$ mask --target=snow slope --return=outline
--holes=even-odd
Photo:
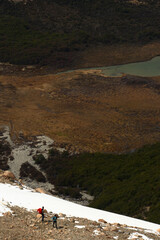
[[[37,209],[43,205],[48,212],[59,213],[63,213],[69,216],[73,216],[82,218],[86,218],[90,220],[98,221],[98,219],[103,219],[109,223],[116,223],[125,224],[129,226],[138,227],[150,230],[155,231],[160,228],[160,225],[145,221],[125,216],[109,212],[88,207],[79,205],[50,195],[38,193],[33,190],[26,187],[22,190],[17,186],[12,186],[14,185],[0,183],[0,213],[2,216],[2,213],[8,211],[7,204],[14,206],[16,205],[20,207],[23,207],[29,210]]]

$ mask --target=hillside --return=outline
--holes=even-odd
[[[78,197],[78,191],[87,190],[88,193],[94,196],[94,200],[90,201],[90,206],[92,207],[143,219],[154,222],[160,223],[159,216],[159,170],[160,166],[159,162],[160,150],[160,144],[156,144],[151,146],[146,146],[133,153],[125,154],[109,154],[95,153],[93,154],[85,153],[73,156],[59,154],[54,150],[49,152],[49,156],[46,160],[44,159],[35,161],[47,175],[47,179],[53,184],[55,184],[56,188],[60,193]]]
[[[132,153],[125,154],[87,153],[74,154],[71,150],[68,153],[65,148],[60,148],[49,138],[45,136],[33,136],[27,139],[21,134],[17,140],[13,141],[10,137],[7,127],[0,135],[0,168],[4,170],[10,169],[15,175],[17,179],[21,179],[27,186],[34,188],[42,188],[46,192],[84,205],[88,205],[97,208],[147,220],[152,222],[159,223],[159,166],[160,144],[158,143],[151,146],[146,146]]]
[[[160,128],[160,76],[154,77],[142,77],[123,74],[119,77],[106,77],[101,69],[87,69],[90,67],[107,66],[147,60],[160,54],[160,0],[83,0],[79,1],[69,0],[32,0],[18,1],[0,0],[0,170],[2,182],[12,183],[2,176],[4,171],[9,169],[28,186],[34,188],[43,188],[48,194],[57,195],[66,199],[96,208],[117,213],[153,222],[160,224],[159,184]],[[66,228],[58,229],[57,240],[63,236],[74,240],[74,234],[79,240],[86,239],[95,239],[95,234],[98,239],[126,239],[141,238],[146,240],[159,239],[154,233],[135,229],[127,229],[121,225],[111,225],[114,223],[125,224],[116,220],[118,215],[114,215],[114,222],[109,222],[107,214],[105,227],[99,223],[92,222],[99,218],[86,220],[87,216],[78,215],[70,221],[67,214],[64,210],[65,218],[60,220],[60,224],[69,226],[71,231]],[[49,236],[54,239],[49,214],[44,229],[42,224],[35,220],[35,212],[25,210],[12,205],[13,211],[17,211],[17,216],[8,214],[0,219],[0,239],[4,239],[7,230],[4,224],[9,224],[9,236],[12,240],[12,233],[18,239],[29,239],[40,238],[45,239]],[[87,226],[84,231],[76,228],[72,223],[76,221]],[[18,224],[24,229],[18,238],[19,229]],[[134,230],[139,232],[139,237],[135,236]],[[14,231],[13,223],[17,220],[17,224]],[[53,205],[60,205],[60,202],[53,202]],[[30,219],[28,224],[25,215]],[[7,200],[13,203],[13,199]],[[59,213],[60,209],[55,209]]]
[[[130,239],[155,240],[160,239],[159,232],[159,225],[124,216],[85,207],[53,197],[49,195],[38,193],[31,189],[29,189],[22,185],[18,186],[14,180],[8,180],[5,176],[5,179],[9,184],[0,183],[0,189],[1,193],[0,198],[0,239],[33,239],[37,238],[44,239],[55,239],[60,240],[67,239],[78,240],[87,239],[85,240],[94,239],[117,239],[121,240]],[[41,216],[37,215],[36,209],[45,204],[45,220],[43,224],[41,221]],[[58,221],[58,229],[53,229],[51,219],[54,213],[58,213],[59,216]],[[0,175],[0,181],[4,182],[3,172]],[[17,198],[14,197],[16,193]]]
[[[94,50],[98,48],[94,55],[95,59],[100,53],[100,59],[106,56],[108,53],[105,47],[114,45],[114,48],[118,48],[120,45],[125,48],[126,44],[130,44],[132,49],[136,46],[142,46],[148,43],[152,43],[159,41],[160,33],[160,16],[159,18],[160,5],[158,0],[149,1],[145,0],[141,1],[136,1],[136,5],[134,1],[120,0],[116,1],[110,0],[87,0],[75,1],[71,0],[67,1],[63,0],[38,0],[21,2],[5,0],[0,0],[0,62],[8,62],[16,64],[31,64],[52,65],[55,69],[74,68],[85,64],[85,59],[89,60]],[[123,53],[121,57],[123,60]]]

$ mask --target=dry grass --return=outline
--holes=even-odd
[[[59,75],[49,74],[53,71],[51,67],[33,68],[22,71],[23,67],[10,65],[6,65],[0,77],[0,125],[11,125],[12,136],[17,137],[21,130],[25,135],[42,134],[48,135],[59,143],[65,143],[70,144],[81,150],[90,151],[126,151],[140,147],[145,144],[152,143],[160,140],[159,134],[160,124],[160,97],[159,92],[160,78],[145,79],[146,84],[138,84],[139,78],[132,79],[110,78],[102,77],[99,70],[83,70],[70,73],[64,73]],[[134,62],[152,58],[160,53],[160,43],[152,43],[141,46],[125,45],[103,47],[87,50],[77,58],[76,68],[94,66],[112,65],[129,62]],[[37,76],[39,72],[42,76]]]
[[[17,136],[21,130],[25,135],[42,134],[49,136],[54,139],[59,143],[65,143],[70,144],[81,150],[90,151],[107,151],[111,152],[120,151],[126,151],[140,147],[145,144],[152,143],[159,141],[160,114],[160,96],[157,87],[160,82],[160,78],[148,79],[148,84],[143,84],[139,85],[133,84],[128,84],[126,80],[119,78],[108,78],[98,75],[99,72],[92,74],[77,71],[75,72],[56,75],[37,76],[31,77],[1,76],[0,81],[2,90],[0,94],[0,107],[1,111],[0,122],[1,125],[11,125],[13,136]]]

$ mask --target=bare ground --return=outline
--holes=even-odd
[[[36,210],[31,212],[19,207],[11,207],[13,213],[5,213],[3,217],[0,217],[0,240],[33,240],[37,239],[44,240],[46,239],[51,240],[84,240],[95,240],[112,239],[124,240],[130,238],[131,239],[152,239],[156,240],[160,239],[159,233],[155,234],[145,230],[132,227],[128,227],[125,225],[104,223],[102,222],[96,222],[81,218],[72,217],[68,217],[64,215],[58,219],[57,224],[59,228],[53,228],[51,218],[53,216],[50,212],[45,214],[45,219],[43,223],[41,222],[41,218],[37,218],[37,214]],[[133,232],[137,236],[131,238]]]

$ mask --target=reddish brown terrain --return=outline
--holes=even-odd
[[[111,78],[103,76],[99,70],[84,70],[58,74],[51,73],[51,68],[47,67],[17,66],[2,64],[1,68],[0,85],[0,125],[8,125],[10,126],[13,137],[17,138],[21,131],[27,136],[39,134],[47,135],[56,141],[60,146],[62,143],[73,150],[89,151],[118,152],[129,151],[147,144],[155,143],[160,140],[159,130],[160,126],[160,78],[143,78],[132,76],[125,76],[118,78]],[[145,59],[155,56],[159,48],[159,44],[151,44],[133,49],[128,47],[127,54],[122,55],[127,48],[111,49],[106,58],[106,63],[113,64],[123,62],[132,61]],[[88,54],[86,62],[91,65],[92,54]],[[101,55],[96,54],[97,60],[103,55],[101,51]],[[114,57],[111,60],[111,53]],[[138,59],[138,51],[140,56]]]

